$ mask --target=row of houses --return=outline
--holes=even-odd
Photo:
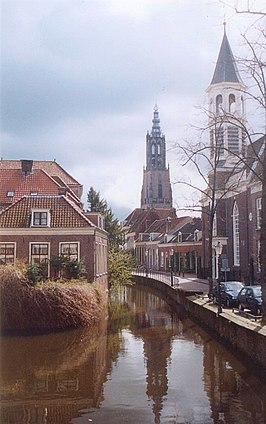
[[[0,264],[13,264],[18,261],[30,264],[41,264],[45,278],[52,275],[51,265],[52,259],[58,257],[66,257],[72,261],[82,262],[84,269],[84,273],[89,281],[95,281],[105,285],[107,281],[107,234],[104,228],[104,219],[99,213],[85,212],[81,199],[83,187],[55,161],[11,160],[0,160],[0,177],[1,181],[0,190]]]
[[[145,209],[140,208],[134,210],[127,218],[124,222],[124,228],[127,233],[127,248],[134,249],[134,253],[139,266],[149,270],[169,272],[169,270],[179,274],[186,272],[201,274],[201,268],[202,235],[201,222],[201,218],[186,216],[177,218],[175,208],[166,209],[155,208]]]

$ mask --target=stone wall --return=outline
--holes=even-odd
[[[190,315],[205,327],[209,328],[219,338],[229,344],[232,348],[236,350],[253,363],[266,370],[266,328],[257,323],[245,318],[239,318],[238,314],[234,314],[229,310],[224,310],[222,314],[217,315],[217,307],[211,304],[207,298],[199,297],[178,288],[173,288],[162,282],[141,276],[134,276],[137,283],[157,289],[161,294],[173,300],[182,305]]]

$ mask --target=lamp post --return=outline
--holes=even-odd
[[[219,240],[215,246],[214,245],[217,261],[217,276],[218,294],[218,314],[222,313],[221,299],[220,282],[220,259],[222,252],[223,246]]]
[[[145,250],[145,261],[146,273],[146,277],[148,277],[148,250]]]
[[[171,283],[171,287],[173,287],[173,259],[174,251],[175,250],[171,249],[170,254],[170,273]]]

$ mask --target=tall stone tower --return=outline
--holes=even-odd
[[[157,105],[155,105],[153,116],[151,133],[147,132],[146,139],[146,168],[143,169],[143,182],[141,194],[141,208],[147,209],[150,208],[172,208],[172,191],[170,181],[169,166],[166,168],[166,146],[165,137],[161,132],[159,114]]]
[[[208,96],[209,125],[210,131],[210,144],[213,148],[212,151],[213,155],[211,159],[216,160],[215,168],[233,168],[239,160],[239,156],[246,154],[245,134],[244,129],[246,123],[245,112],[245,101],[244,94],[245,86],[240,78],[233,54],[229,44],[224,25],[224,34],[212,80],[207,90]],[[217,151],[219,157],[217,162]]]

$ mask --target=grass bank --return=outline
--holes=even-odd
[[[65,282],[44,282],[34,286],[30,285],[25,277],[23,272],[12,266],[0,266],[0,300],[1,322],[1,331],[4,333],[15,333],[56,331],[73,328],[92,326],[105,311],[107,302],[107,296],[105,292],[93,284],[76,280],[72,280]]]

